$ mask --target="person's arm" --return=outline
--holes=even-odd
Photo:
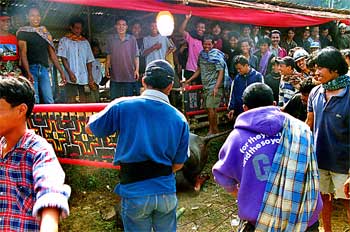
[[[220,87],[223,81],[224,71],[225,70],[218,70],[218,78],[213,90],[213,96],[216,97],[216,95],[217,95],[219,91],[219,87]]]
[[[142,55],[146,57],[148,55],[152,52],[156,50],[162,49],[160,48],[162,47],[161,43],[158,42],[156,43],[155,44],[148,48],[143,51]]]
[[[111,66],[111,56],[109,53],[106,57],[105,73],[105,74],[107,78],[110,78],[110,74],[109,70]]]
[[[96,86],[93,78],[92,71],[92,62],[90,62],[86,64],[87,69],[88,73],[88,79],[89,87],[94,90],[96,90]]]
[[[193,80],[199,77],[201,73],[200,68],[201,67],[198,67],[194,74],[187,80],[185,82],[186,84],[190,84]]]
[[[182,168],[184,164],[173,164],[172,167],[173,172],[175,173],[176,172]]]
[[[188,13],[185,17],[185,19],[181,25],[179,29],[179,32],[184,36],[186,32],[186,28],[189,21],[191,17],[191,11],[189,15]]]
[[[42,211],[41,217],[40,230],[42,232],[57,232],[58,230],[59,213],[59,209],[57,208],[43,208]]]
[[[139,80],[139,56],[136,56],[134,60],[134,64],[135,68],[134,75],[135,80]]]
[[[350,177],[348,177],[348,178],[344,184],[344,192],[347,198],[350,198]],[[350,171],[349,174],[350,176]]]
[[[62,62],[65,69],[69,76],[70,81],[74,83],[76,83],[77,79],[75,75],[70,68],[69,63],[67,59],[68,58],[62,57],[61,58]]]
[[[61,80],[61,84],[65,84],[67,80],[65,75],[56,55],[54,48],[50,46],[48,46],[48,50],[50,58],[52,62],[58,71],[60,72],[62,81]]]
[[[309,112],[308,111],[307,116],[305,123],[310,127],[311,131],[313,130],[314,118],[314,112]]]
[[[26,41],[22,40],[19,40],[18,43],[19,48],[20,52],[20,56],[22,65],[26,73],[28,80],[33,83],[34,79],[31,73],[30,72],[29,65],[27,57],[27,45]]]

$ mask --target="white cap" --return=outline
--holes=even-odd
[[[340,28],[346,28],[348,26],[344,23],[341,23],[337,26]]]

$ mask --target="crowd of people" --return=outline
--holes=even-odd
[[[17,186],[20,192],[31,196],[30,204],[24,204],[26,212],[20,221],[14,218],[6,221],[6,226],[15,230],[19,228],[35,229],[47,227],[47,214],[57,227],[58,215],[65,216],[69,213],[67,201],[71,190],[63,184],[64,175],[49,145],[26,129],[25,123],[35,103],[51,104],[55,102],[48,70],[50,60],[60,74],[60,85],[64,90],[64,101],[68,103],[99,102],[99,85],[105,78],[110,79],[110,100],[116,99],[105,110],[90,118],[86,132],[101,137],[120,132],[114,162],[121,166],[120,183],[114,191],[122,198],[122,217],[126,231],[175,231],[177,203],[174,172],[182,168],[188,157],[189,127],[184,116],[170,104],[168,97],[174,86],[181,82],[186,85],[203,84],[203,106],[208,112],[209,126],[208,135],[219,133],[216,111],[224,97],[229,98],[228,117],[235,121],[234,129],[219,152],[219,159],[212,169],[215,180],[229,192],[237,193],[239,214],[241,220],[240,231],[318,231],[320,211],[325,232],[332,231],[331,224],[333,198],[341,198],[350,224],[349,186],[350,164],[350,79],[349,74],[350,50],[350,35],[345,33],[346,24],[336,21],[332,36],[329,27],[322,26],[304,27],[301,37],[297,38],[295,29],[289,27],[285,35],[277,29],[261,32],[259,26],[243,25],[240,32],[221,27],[220,23],[213,23],[206,33],[206,22],[197,21],[194,30],[189,30],[188,25],[192,17],[189,13],[179,27],[180,38],[160,36],[155,21],[150,22],[150,35],[142,37],[142,22],[134,22],[131,27],[132,34],[128,34],[128,22],[126,18],[117,18],[115,22],[115,33],[107,37],[105,75],[102,79],[102,66],[96,58],[101,52],[98,44],[92,44],[82,35],[85,22],[78,17],[71,18],[69,25],[70,32],[59,40],[57,52],[51,35],[41,23],[40,11],[36,6],[28,7],[27,19],[30,25],[19,28],[15,36],[9,33],[9,17],[4,11],[0,14],[1,76],[23,75],[27,78],[0,78],[0,121],[11,120],[0,124],[0,150],[3,162],[9,167],[4,175],[11,176],[14,183],[20,179],[13,167],[12,162],[22,162],[26,171],[22,186]],[[31,150],[29,158],[23,159],[22,146]],[[13,193],[16,186],[13,182],[5,191]],[[9,199],[10,207],[15,208],[13,198]],[[56,170],[59,175],[55,176],[49,169]],[[140,96],[135,98],[120,98],[126,96]],[[146,89],[140,94],[141,85]],[[39,214],[43,220],[35,219]]]

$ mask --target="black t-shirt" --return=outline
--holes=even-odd
[[[304,105],[301,100],[301,93],[297,93],[299,94],[295,94],[286,104],[283,111],[302,121],[305,121],[307,117],[307,105]]]
[[[27,47],[27,57],[29,65],[38,64],[40,64],[46,67],[48,67],[49,66],[48,61],[49,56],[48,51],[48,46],[50,46],[46,40],[41,37],[41,36],[34,32],[24,32],[22,31],[18,33],[17,38],[19,40],[26,41]]]
[[[267,84],[273,91],[274,96],[274,100],[278,103],[279,99],[279,91],[280,79],[281,77],[279,73],[275,73],[273,72],[266,75],[264,80],[265,84]]]

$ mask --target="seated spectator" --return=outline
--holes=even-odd
[[[293,28],[289,28],[287,31],[287,35],[284,40],[281,41],[281,47],[286,49],[287,53],[288,54],[290,50],[296,47],[297,47],[297,43],[294,40],[295,34],[295,30]]]
[[[307,116],[307,106],[308,98],[309,94],[311,91],[316,85],[312,78],[308,78],[301,82],[300,86],[299,93],[296,93],[282,108],[281,106],[281,110],[304,122],[306,120]]]
[[[258,67],[257,71],[261,73],[262,75],[266,75],[266,74],[271,72],[272,68],[271,63],[272,58],[275,57],[269,50],[269,46],[271,45],[271,40],[268,38],[264,38],[259,41],[259,50],[253,54],[258,58]]]
[[[242,39],[241,41],[240,39],[239,46],[241,51],[243,56],[244,56],[248,59],[250,67],[254,68],[256,70],[258,67],[258,60],[256,56],[252,54],[251,53],[251,48],[249,42],[250,41],[246,39]]]
[[[236,68],[238,72],[237,76],[234,79],[232,83],[231,91],[228,110],[229,110],[228,116],[232,121],[234,115],[238,115],[243,112],[243,103],[242,99],[243,91],[251,84],[257,82],[264,82],[262,74],[258,72],[253,68],[250,67],[248,59],[242,55],[235,56],[234,63]]]
[[[284,106],[294,95],[298,90],[300,86],[299,84],[300,82],[300,74],[296,73],[294,69],[295,65],[294,61],[292,57],[287,56],[281,59],[277,59],[277,63],[279,64],[279,68],[281,76],[281,80],[279,90],[279,98],[278,105],[280,106]]]
[[[278,102],[279,96],[279,88],[281,77],[281,75],[279,71],[279,65],[276,61],[276,59],[275,57],[271,59],[272,71],[265,76],[264,77],[264,82],[272,89],[274,97],[274,101]]]

